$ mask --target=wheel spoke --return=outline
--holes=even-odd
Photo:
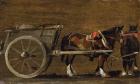
[[[37,50],[37,47],[35,47],[30,51],[30,55],[31,54]]]
[[[13,58],[8,60],[11,62],[12,61],[17,61],[21,59],[19,58]]]
[[[37,53],[34,53],[30,56],[33,58],[41,58],[42,54],[39,52],[35,52]]]
[[[23,41],[21,39],[21,46],[23,51],[25,51],[24,44],[23,46]]]
[[[41,64],[37,64],[39,63],[31,58],[29,58],[32,63],[34,63],[38,68],[40,65]]]
[[[43,60],[39,58],[42,58],[37,56],[35,55],[31,57],[33,61],[34,58],[35,60],[40,62],[41,61]]]
[[[21,54],[21,52],[15,48],[12,48],[12,50],[19,54]]]
[[[31,44],[31,40],[29,40],[28,46],[26,50],[29,51]]]
[[[30,63],[26,61],[26,64],[29,72],[32,72],[32,69],[30,64],[28,64]]]
[[[13,65],[14,68],[18,65],[20,64],[20,60],[19,59],[16,63],[16,64]]]
[[[34,56],[38,55],[42,55],[41,54],[40,52],[36,52],[31,55],[36,55]]]
[[[23,72],[24,64],[25,64],[25,60],[23,60],[21,67],[21,72]]]

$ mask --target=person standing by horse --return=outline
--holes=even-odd
[[[140,47],[139,49],[140,44],[138,40],[138,33],[137,24],[136,26],[132,25],[130,25],[129,30],[127,33],[122,34],[121,47],[120,51],[121,53],[122,59],[123,69],[124,69],[121,74],[120,76],[133,75],[133,71],[136,70],[138,70],[137,62],[136,61],[136,57],[139,52]],[[134,63],[134,68],[133,66]]]

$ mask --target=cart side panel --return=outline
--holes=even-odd
[[[56,35],[57,29],[50,29],[48,30],[44,30],[41,35],[42,40],[49,49],[53,49],[52,48],[54,44],[55,37]]]
[[[28,30],[18,30],[10,32],[7,43],[6,42],[5,50],[6,48],[9,43],[10,42],[14,39],[21,36],[33,36],[37,38],[43,42],[47,47],[47,48],[52,49],[52,48],[54,45],[55,37],[58,35],[56,35],[58,30],[60,30],[58,28],[54,28],[50,29],[42,28],[42,29]]]

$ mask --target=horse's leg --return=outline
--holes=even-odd
[[[95,71],[96,76],[100,75],[99,71],[100,65],[100,61],[101,57],[99,55],[98,57],[97,61],[98,59],[97,63],[98,63],[96,68]]]
[[[103,71],[103,59],[101,55],[98,57],[98,63],[97,67],[95,71],[96,71],[96,75],[101,75],[101,71]]]
[[[96,76],[100,75],[99,70],[99,61],[98,59],[98,64],[96,69],[95,72]]]
[[[121,76],[123,76],[127,75],[126,70],[127,72],[127,61],[126,63],[125,59],[123,59],[123,71],[121,72]]]
[[[128,63],[128,67],[129,71],[128,69],[128,75],[133,75],[133,66],[132,66],[134,61],[132,60],[131,59]]]
[[[73,74],[76,74],[76,70],[74,69],[72,65],[76,56],[77,55],[73,55],[71,60],[70,61],[71,67]]]
[[[62,55],[61,57],[61,61],[67,65],[69,64],[69,59],[67,55]]]
[[[138,69],[137,63],[136,56],[134,56],[134,70],[137,71]]]
[[[74,62],[75,55],[70,56],[72,57],[69,56],[67,62],[67,75],[71,77],[75,75],[73,74],[76,74],[76,72],[72,66],[73,60]]]
[[[111,77],[109,75],[105,73],[104,68],[105,59],[106,61],[107,57],[103,56],[99,56],[99,74],[103,77]]]
[[[70,57],[69,55],[62,55],[61,58],[61,62],[62,60],[63,64],[64,62],[67,67],[66,68],[66,72],[68,76],[72,77],[73,75],[71,68],[70,60],[69,56]]]
[[[66,71],[67,71],[67,75],[70,77],[74,76],[73,75],[71,68],[70,59],[69,60],[69,56],[68,54],[67,58],[66,62],[65,62],[67,66]]]

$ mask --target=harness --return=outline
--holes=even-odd
[[[137,38],[138,38],[138,35],[140,35],[140,32],[136,33],[122,33],[122,37],[121,43],[123,43],[123,42],[125,38],[122,38],[124,37],[133,36]],[[133,61],[134,59],[135,58],[128,59],[124,59],[127,57],[128,57],[139,54],[139,51],[136,51],[132,52],[133,53],[123,55],[122,58],[124,58],[123,60],[129,62],[129,61]]]
[[[102,38],[101,38],[101,43],[105,49],[110,49],[108,42],[107,42],[106,38],[109,38],[109,39],[116,39],[114,37],[111,37],[111,36],[106,36],[106,38],[105,38],[105,36],[102,34],[102,32],[99,30],[97,32],[93,32],[91,34],[87,35],[86,34],[81,34],[81,35],[84,35],[85,37],[84,39],[80,39],[78,37],[74,37],[73,39],[71,39],[72,36],[75,35],[75,33],[71,33],[71,34],[70,33],[68,39],[69,39],[69,46],[71,42],[70,41],[74,40],[76,42],[76,44],[78,44],[78,47],[82,49],[84,49],[84,46],[81,43],[84,41],[86,41],[86,42],[91,42],[93,46],[96,46],[94,45],[96,42],[99,43],[98,36],[100,38],[99,36],[101,36]],[[97,40],[96,40],[97,37]],[[70,39],[71,39],[71,40]]]
[[[129,32],[127,33],[122,33],[122,35],[120,36],[124,37],[131,36],[135,36],[137,39],[140,34],[140,32],[134,33],[136,32],[132,33],[134,32],[130,33]]]
[[[104,47],[108,49],[109,49],[108,43],[106,39],[100,30],[96,31],[98,32],[93,32],[89,35],[86,35],[86,39],[87,41],[91,41],[93,44],[94,46],[94,42],[98,40],[96,40],[94,39],[100,35],[102,37],[101,41]]]
[[[86,35],[86,40],[89,41],[96,41],[94,40],[99,34],[99,32],[93,32],[89,35]]]
[[[108,43],[106,39],[100,30],[98,30],[98,31],[102,37],[102,42],[105,48],[109,49]]]
[[[133,56],[131,55],[135,55],[139,53],[140,52],[135,52],[125,55],[122,56],[123,58]]]
[[[76,42],[77,45],[80,49],[84,50],[85,48],[81,43],[83,42],[80,42],[84,40],[85,39],[80,39],[77,37],[75,37],[71,39],[72,36],[76,34],[77,33],[70,33],[68,37],[68,41],[70,42],[68,44],[69,46],[67,46],[71,49],[80,50],[78,48],[74,46],[70,46],[71,43],[71,41]],[[81,34],[80,32],[81,35],[86,36],[85,34]]]

